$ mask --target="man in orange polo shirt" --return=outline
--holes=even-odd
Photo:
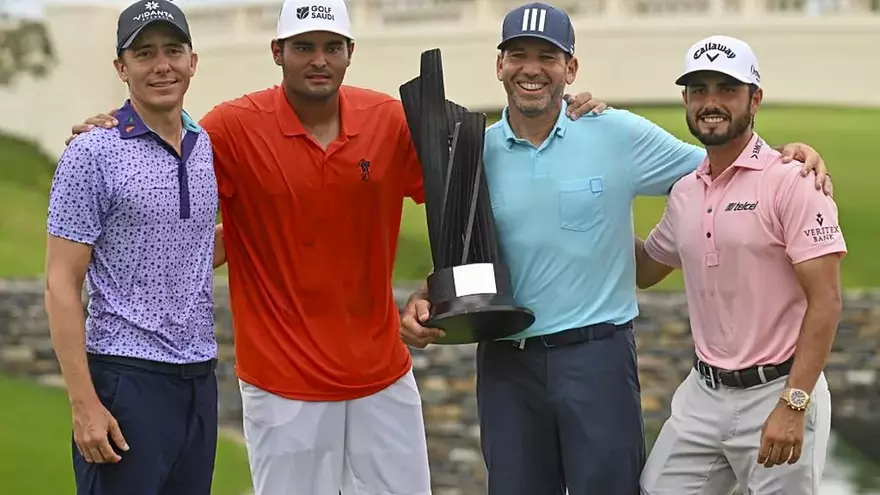
[[[256,495],[387,495],[429,495],[430,479],[420,396],[413,376],[409,351],[400,338],[398,311],[392,295],[392,275],[404,198],[423,202],[422,172],[400,102],[382,93],[341,85],[354,48],[346,7],[342,0],[323,0],[319,3],[289,0],[282,7],[272,51],[275,63],[282,68],[284,84],[217,105],[199,122],[211,137],[223,220],[222,238],[229,262],[229,287],[235,337],[237,368],[243,402],[245,436]],[[570,105],[572,118],[604,106],[585,93],[575,97]],[[101,115],[86,122],[103,123]]]

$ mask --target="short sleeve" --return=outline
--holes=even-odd
[[[644,244],[645,250],[650,257],[660,263],[673,268],[681,268],[681,261],[677,246],[675,235],[674,222],[675,224],[674,214],[668,204],[661,219],[649,235]]]
[[[632,153],[631,162],[631,170],[634,196],[661,196],[668,195],[676,181],[695,170],[705,157],[705,150],[680,140],[669,132],[645,118],[625,111],[625,117],[630,139]]]
[[[231,173],[236,162],[231,142],[231,135],[225,113],[221,104],[211,110],[200,120],[199,124],[208,134],[212,145],[214,166],[220,197],[231,198],[235,195],[235,184]]]
[[[47,228],[49,234],[83,244],[93,245],[102,234],[105,217],[110,208],[111,200],[110,194],[99,159],[89,147],[88,142],[82,138],[77,138],[67,147],[61,157],[56,168],[49,194]]]
[[[782,227],[786,253],[794,265],[807,260],[834,253],[845,254],[847,250],[843,234],[838,221],[838,213],[835,201],[820,190],[816,190],[813,175],[803,177],[795,168],[783,178],[783,184],[778,193],[776,204],[779,220]]]
[[[418,204],[423,204],[425,200],[424,197],[423,172],[416,148],[412,140],[409,128],[404,117],[399,135],[399,148],[402,154],[402,162],[405,171],[404,182],[404,195],[412,199]]]

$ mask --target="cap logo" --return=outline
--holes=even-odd
[[[751,74],[755,77],[756,80],[759,84],[761,81],[761,76],[759,72],[755,66],[751,64],[750,70]]]
[[[522,20],[521,31],[531,31],[544,32],[547,10],[543,9],[532,8],[523,10],[523,16]]]
[[[729,48],[724,45],[712,42],[710,42],[697,49],[693,55],[693,60],[698,60],[704,53],[710,62],[714,62],[718,57],[722,53],[726,55],[728,59],[732,59],[736,57],[736,54]],[[710,52],[721,52],[719,53],[711,54]]]
[[[145,10],[144,12],[133,17],[132,20],[138,22],[144,22],[150,20],[160,19],[162,20],[173,21],[174,19],[172,14],[163,10],[158,10],[160,7],[159,3],[154,1],[147,1],[144,6]]]
[[[296,12],[297,19],[303,20],[308,18],[313,19],[320,19],[328,21],[334,21],[334,15],[330,6],[318,5],[310,5],[312,6],[297,7]]]

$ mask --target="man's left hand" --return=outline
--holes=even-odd
[[[573,96],[568,94],[562,96],[568,105],[566,114],[571,120],[576,120],[583,115],[591,112],[595,114],[599,114],[609,107],[606,103],[594,98],[589,92],[583,92]]]
[[[833,189],[830,176],[827,173],[827,169],[824,161],[815,149],[803,143],[791,143],[784,146],[779,150],[782,154],[782,163],[788,163],[793,160],[797,160],[805,163],[800,174],[805,177],[811,171],[815,172],[816,177],[815,182],[816,189],[823,189],[824,193],[829,196],[833,196]]]
[[[794,464],[800,459],[803,442],[806,411],[795,411],[780,401],[771,413],[763,426],[760,447],[757,462],[768,468],[784,464]]]

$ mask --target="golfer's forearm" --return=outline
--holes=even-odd
[[[836,299],[810,303],[807,308],[796,347],[794,362],[787,381],[787,386],[810,392],[814,387],[819,376],[825,366],[833,344],[839,319],[841,305],[840,298]]]
[[[635,252],[636,258],[636,284],[638,288],[645,289],[654,286],[670,274],[673,269],[651,258],[645,249],[644,245],[644,241],[634,235]]]
[[[214,242],[213,261],[213,268],[217,268],[226,263],[226,255],[222,224],[216,224],[214,232],[215,236]]]
[[[58,359],[71,403],[75,405],[97,399],[96,393],[90,376],[85,347],[85,319],[81,297],[81,293],[73,287],[58,288],[51,286],[46,288],[45,299],[51,338],[55,352]]]

